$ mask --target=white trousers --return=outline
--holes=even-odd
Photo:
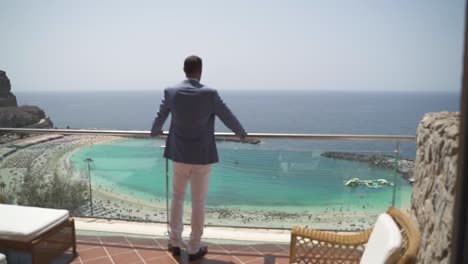
[[[200,249],[201,243],[201,238],[203,234],[205,213],[205,207],[210,177],[211,165],[198,165],[173,162],[173,187],[170,218],[170,227],[171,231],[170,236],[170,243],[174,246],[179,247],[183,244],[182,240],[183,222],[183,207],[188,184],[190,183],[191,189],[192,212],[191,217],[191,231],[189,243],[187,245],[188,254],[194,254]]]

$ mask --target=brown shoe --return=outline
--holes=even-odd
[[[168,249],[172,254],[174,256],[180,256],[181,254],[181,248],[179,247],[175,247],[170,244],[168,244]]]
[[[191,261],[195,261],[200,259],[204,257],[208,252],[208,248],[207,246],[203,246],[201,247],[200,247],[199,251],[193,254],[188,254],[190,262]]]

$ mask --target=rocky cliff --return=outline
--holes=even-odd
[[[19,107],[4,107],[0,108],[0,127],[17,128],[53,128],[53,122],[48,118],[43,110],[36,106],[21,106]]]
[[[0,127],[17,128],[52,128],[54,123],[48,118],[43,110],[36,106],[17,106],[16,96],[11,92],[11,85],[10,81],[6,75],[5,71],[0,71]]]
[[[17,105],[16,97],[11,91],[11,85],[10,81],[6,75],[6,72],[0,70],[0,107],[16,107]]]

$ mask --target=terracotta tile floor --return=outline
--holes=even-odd
[[[175,258],[166,250],[167,242],[166,238],[133,237],[121,235],[112,236],[99,234],[100,235],[81,235],[77,234],[77,249],[80,255],[71,263],[79,263],[92,264],[96,263],[103,264],[109,263],[120,264],[143,264],[189,263],[187,253],[183,251],[182,256]],[[289,244],[270,244],[246,242],[242,244],[235,243],[227,241],[212,241],[212,243],[206,243],[209,247],[209,252],[204,259],[193,263],[220,264],[234,263],[238,264],[245,263],[253,264],[262,263],[273,263],[284,264],[289,263]],[[70,259],[70,255],[67,254],[62,257],[62,261],[55,261],[62,264],[66,259]]]

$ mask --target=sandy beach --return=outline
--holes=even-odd
[[[311,226],[315,228],[330,230],[344,230],[346,231],[366,229],[372,225],[380,212],[366,213],[355,211],[351,211],[351,209],[341,211],[332,209],[319,211],[299,210],[298,208],[298,212],[286,212],[279,209],[252,210],[237,208],[208,208],[206,210],[206,224],[216,226],[230,226],[276,228],[289,228],[294,225]],[[116,219],[125,219],[141,221],[145,221],[166,222],[166,208],[165,202],[159,201],[147,201],[120,194],[99,188],[93,188],[93,198],[94,216],[98,217]],[[185,210],[184,217],[184,223],[190,223],[190,204],[186,203],[184,207]],[[86,208],[83,216],[91,216],[90,207]]]
[[[377,208],[373,208],[372,204],[367,204],[366,210],[357,207],[351,208],[336,207],[318,208],[300,208],[284,210],[280,207],[259,209],[251,207],[247,208],[237,208],[225,207],[207,208],[206,225],[223,226],[232,226],[278,228],[290,228],[294,225],[300,225],[329,230],[360,230],[368,228],[374,223],[376,218],[381,211]],[[64,136],[18,149],[4,158],[0,163],[0,181],[7,183],[6,192],[17,193],[21,188],[21,184],[26,173],[33,175],[39,173],[52,177],[56,171],[61,177],[71,177],[78,181],[88,181],[85,174],[77,172],[69,173],[73,171],[70,158],[74,151],[86,146],[120,139],[119,137],[107,136],[86,136]],[[118,219],[124,219],[142,221],[166,222],[166,205],[165,196],[148,200],[141,199],[120,193],[111,187],[93,184],[93,214],[91,214],[90,203],[83,206],[78,216]],[[185,204],[184,222],[190,223],[190,204]]]
[[[69,175],[70,164],[67,159],[74,151],[84,146],[106,142],[119,139],[119,137],[109,136],[96,136],[92,135],[74,136],[50,135],[40,135],[0,145],[0,152],[5,153],[0,160],[0,181],[6,185],[3,191],[15,198],[21,194],[21,187],[24,183],[26,175],[39,175],[44,176],[44,181],[49,181],[56,173],[62,177],[74,177],[77,175]],[[12,201],[14,203],[16,199]]]

